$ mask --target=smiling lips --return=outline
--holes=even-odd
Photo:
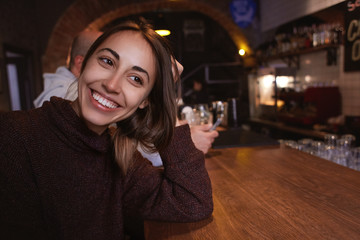
[[[114,102],[104,98],[105,97],[103,97],[98,93],[94,91],[92,91],[92,97],[99,103],[105,107],[113,109],[117,108],[119,105]]]

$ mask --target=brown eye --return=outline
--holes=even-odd
[[[143,83],[142,79],[136,76],[131,76],[133,77],[130,77],[133,81],[140,85],[143,85]]]
[[[104,57],[100,57],[99,59],[104,63],[108,65],[113,66],[114,65],[111,59]]]

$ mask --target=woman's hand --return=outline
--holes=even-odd
[[[212,124],[206,124],[204,125],[197,125],[193,126],[190,128],[192,141],[194,142],[195,147],[202,151],[205,155],[211,147],[215,139],[219,134],[216,130],[210,131]]]

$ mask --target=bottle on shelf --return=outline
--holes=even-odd
[[[281,54],[292,52],[294,52],[305,49],[312,48],[334,44],[341,44],[342,42],[343,28],[339,22],[332,23],[314,24],[306,26],[294,26],[291,32],[284,32],[276,34],[273,40],[267,43],[265,48],[262,49],[263,56],[268,57],[272,57]]]

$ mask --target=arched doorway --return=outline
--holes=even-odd
[[[229,35],[239,50],[241,48],[246,50],[249,56],[253,53],[248,44],[247,40],[241,30],[232,20],[230,15],[224,11],[219,10],[219,7],[212,2],[206,3],[199,1],[146,1],[129,4],[123,1],[111,2],[113,1],[105,2],[100,0],[90,1],[79,0],[72,4],[58,21],[49,39],[48,45],[43,58],[43,72],[51,72],[55,71],[56,67],[60,65],[64,65],[71,39],[79,32],[85,29],[91,29],[98,30],[115,19],[134,14],[138,14],[148,12],[161,10],[170,11],[192,11],[201,13],[208,16],[222,26]],[[249,63],[245,62],[246,65],[251,65],[253,61],[249,59]]]

